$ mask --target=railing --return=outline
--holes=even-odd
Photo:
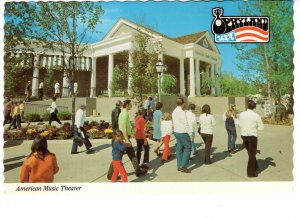
[[[25,115],[30,113],[34,113],[37,114],[42,115],[47,112],[50,112],[46,109],[50,107],[50,105],[37,104],[31,103],[25,103],[24,105]],[[59,106],[57,107],[58,111],[69,111],[69,108],[64,106]]]

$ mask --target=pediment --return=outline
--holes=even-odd
[[[155,34],[155,31],[153,31],[137,24],[125,19],[121,18],[111,29],[106,35],[103,40],[106,40],[118,36],[129,33],[137,33],[140,31],[150,36],[158,35],[160,34]]]
[[[206,32],[204,35],[199,38],[196,42],[196,44],[200,45],[200,46],[210,50],[214,52],[219,53],[219,51],[214,42],[212,38],[209,33],[210,32]]]

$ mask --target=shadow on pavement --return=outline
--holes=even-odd
[[[91,148],[97,152],[99,152],[100,151],[108,148],[111,147],[111,144],[101,144],[101,145],[94,147],[94,146]]]
[[[258,159],[257,161],[259,169],[258,170],[258,174],[265,170],[270,166],[276,167],[276,163],[272,161],[274,160],[274,159],[270,157],[268,157],[264,159]]]
[[[25,158],[27,156],[24,155],[22,155],[17,157],[6,159],[4,159],[3,162],[4,164],[10,162],[20,160]]]
[[[198,153],[194,156],[190,156],[193,158],[191,160],[190,158],[189,165],[188,169],[192,171],[193,170],[203,165],[204,163],[204,149],[198,149]]]
[[[215,163],[224,159],[228,157],[231,157],[231,155],[227,150],[225,151],[220,152],[216,153],[213,152],[217,149],[216,147],[212,147],[211,152],[212,157],[211,159],[212,163]]]
[[[24,161],[19,161],[21,162],[11,163],[13,164],[8,164],[4,165],[4,172],[10,171],[10,170],[21,167],[23,162]]]
[[[168,163],[174,160],[176,160],[176,155],[174,154],[176,149],[175,146],[171,146],[173,147],[170,147],[171,152],[171,156],[163,165],[161,162],[161,156],[159,156],[149,162],[149,166],[151,167],[146,174],[131,181],[129,182],[138,182],[151,181],[157,176],[156,171],[161,167],[166,167],[164,166],[169,164]],[[150,150],[150,152],[153,152],[153,150]],[[130,172],[129,175],[131,175]]]

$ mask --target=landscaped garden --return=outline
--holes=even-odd
[[[55,140],[69,139],[73,137],[73,133],[71,123],[68,121],[63,123],[63,125],[59,127],[54,126],[50,126],[48,123],[49,115],[45,114],[41,117],[37,114],[29,114],[24,118],[30,122],[38,122],[33,125],[29,124],[27,127],[23,127],[19,130],[15,129],[11,130],[5,129],[4,132],[4,141],[13,140],[32,140],[38,135],[44,136],[49,140]],[[85,121],[83,127],[86,131],[89,138],[91,139],[112,138],[113,131],[110,123],[103,121],[105,120],[100,120],[100,122],[94,121]],[[57,114],[60,120],[70,120],[72,115],[68,112],[61,112]],[[152,138],[153,132],[152,127],[153,123],[149,121],[147,123],[147,137]]]

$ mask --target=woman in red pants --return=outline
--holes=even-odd
[[[163,116],[163,119],[161,125],[161,130],[162,140],[164,145],[164,149],[161,162],[163,163],[168,160],[171,155],[171,153],[169,145],[170,141],[170,137],[173,132],[173,126],[170,113],[166,112],[165,112]]]

